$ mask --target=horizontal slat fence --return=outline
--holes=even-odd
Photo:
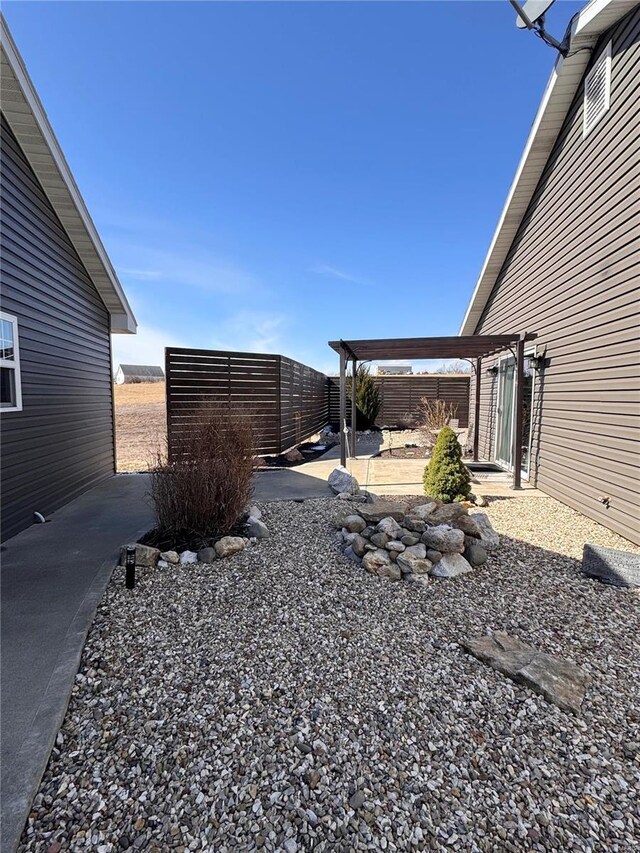
[[[218,351],[183,348],[165,348],[168,443],[169,457],[174,458],[192,427],[207,410],[240,411],[250,415],[255,428],[257,441],[256,452],[260,454],[279,454],[314,434],[328,422],[328,403],[327,376],[309,367],[279,355]]]
[[[462,429],[468,427],[469,417],[469,395],[470,379],[469,375],[426,374],[428,375],[412,374],[414,375],[390,375],[373,377],[381,392],[382,404],[377,420],[377,426],[400,427],[411,425],[417,414],[420,400],[425,397],[435,400],[439,399],[456,406],[457,411],[456,416]],[[339,424],[339,379],[331,377],[329,381],[330,385],[329,419],[332,424]],[[351,379],[347,378],[348,400]],[[350,419],[350,403],[347,407],[347,418]]]

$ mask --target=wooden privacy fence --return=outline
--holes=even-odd
[[[174,457],[193,426],[207,410],[245,412],[252,420],[256,431],[257,443],[256,453],[275,454],[284,452],[319,431],[329,421],[327,377],[314,369],[280,355],[218,351],[184,348],[165,348],[168,444],[169,459]]]
[[[378,426],[398,427],[411,426],[417,414],[420,401],[423,397],[442,400],[456,407],[456,416],[462,429],[469,426],[469,399],[470,375],[431,374],[427,375],[413,374],[415,375],[390,375],[373,377],[381,392],[382,405],[376,422]],[[339,379],[330,377],[330,422],[337,425],[339,421]],[[350,419],[350,405],[347,404],[347,418]],[[347,380],[347,396],[350,391],[350,380]]]

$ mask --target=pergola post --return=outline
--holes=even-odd
[[[481,373],[482,359],[478,357],[475,363],[475,390],[474,413],[473,444],[473,461],[477,462],[479,459],[479,428],[480,412],[481,390]]]
[[[515,373],[515,410],[513,444],[513,489],[521,489],[522,452],[523,412],[524,366],[525,335],[520,335],[516,344]]]
[[[345,432],[346,422],[346,354],[345,349],[341,346],[339,351],[340,363],[340,395],[339,399],[340,405],[340,423],[339,427],[340,431],[340,464],[346,468],[346,436]]]
[[[352,361],[351,403],[351,458],[355,459],[357,454],[356,448],[357,438],[357,418],[356,395],[356,379],[357,363],[355,357]]]

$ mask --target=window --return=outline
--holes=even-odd
[[[592,130],[609,108],[610,102],[611,68],[611,43],[610,41],[586,76],[584,85],[583,138]]]
[[[16,317],[0,312],[0,411],[22,411],[18,334],[18,323]]]

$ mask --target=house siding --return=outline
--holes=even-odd
[[[536,351],[547,359],[547,367],[537,375],[533,400],[532,484],[633,541],[640,544],[640,102],[640,10],[634,10],[600,39],[586,73],[610,40],[612,44],[611,107],[583,140],[583,86],[577,93],[476,330],[476,334],[537,332]],[[479,426],[480,454],[486,459],[494,456],[497,381],[485,372],[496,360],[483,361]],[[609,509],[601,500],[610,497]]]
[[[2,413],[2,536],[4,540],[32,523],[34,510],[47,515],[98,482],[115,473],[109,326],[109,314],[3,116],[1,132],[2,156],[1,276],[3,312],[17,316],[18,323],[23,411]]]

